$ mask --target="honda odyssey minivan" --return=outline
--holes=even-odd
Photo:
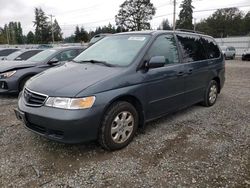
[[[147,122],[196,103],[201,103],[206,107],[214,105],[225,81],[225,64],[223,56],[218,46],[212,37],[196,33],[176,31],[143,31],[122,33],[108,36],[84,51],[71,62],[66,63],[58,67],[47,70],[31,78],[26,84],[19,97],[18,107],[15,111],[17,118],[23,121],[28,129],[50,139],[66,143],[75,143],[98,140],[102,147],[108,150],[120,149],[128,145],[132,140],[137,130]]]

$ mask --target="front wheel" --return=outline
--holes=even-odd
[[[98,140],[100,144],[104,149],[111,150],[117,150],[126,147],[132,140],[137,130],[138,126],[138,114],[134,106],[129,103],[124,101],[119,101],[121,102],[114,103],[107,111],[104,116],[102,124],[100,128],[98,139]]]
[[[210,83],[209,83],[205,93],[203,104],[203,105],[208,107],[214,105],[217,99],[218,93],[218,84],[215,80],[211,80]]]

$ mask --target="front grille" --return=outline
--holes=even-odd
[[[31,106],[37,107],[42,106],[45,102],[48,96],[46,95],[35,92],[32,91],[27,89],[26,87],[23,92],[23,94],[26,105]]]
[[[28,128],[42,135],[44,135],[52,138],[59,139],[63,139],[64,137],[64,132],[62,131],[50,129],[46,128],[42,126],[37,126],[39,125],[32,124],[28,122],[26,125]]]

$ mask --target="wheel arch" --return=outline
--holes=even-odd
[[[211,80],[215,80],[217,82],[218,86],[218,93],[220,93],[221,89],[221,85],[220,78],[219,77],[215,77]]]
[[[25,79],[30,78],[36,75],[38,73],[30,73],[26,74],[21,77],[20,78],[18,81],[18,90],[22,89],[20,88],[22,83]]]
[[[139,128],[143,128],[144,127],[145,119],[144,109],[142,104],[140,100],[136,97],[132,95],[126,94],[128,95],[123,95],[115,97],[115,98],[108,103],[104,109],[104,112],[103,117],[105,113],[110,107],[110,106],[119,101],[125,101],[129,103],[134,106],[137,112],[138,112],[139,120]]]

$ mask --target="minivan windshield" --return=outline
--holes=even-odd
[[[56,53],[58,51],[54,49],[48,49],[46,50],[45,50],[30,58],[29,59],[28,61],[34,62],[38,62],[39,63],[44,61],[52,55]]]
[[[130,64],[149,39],[151,35],[115,35],[117,36],[112,36],[106,37],[97,43],[88,48],[84,51],[78,56],[74,59],[75,62],[84,63],[88,62],[89,61],[95,62],[100,61],[105,62],[111,65],[118,66],[126,66]]]

